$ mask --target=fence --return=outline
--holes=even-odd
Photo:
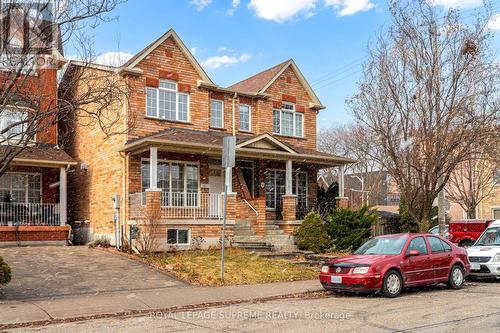
[[[0,225],[10,226],[23,225],[60,225],[60,213],[59,204],[47,203],[24,203],[4,202],[0,202]]]
[[[219,193],[181,192],[167,192],[165,191],[161,193],[161,218],[198,219],[220,219],[223,215],[223,195]],[[141,219],[146,217],[146,192],[136,193],[130,195],[129,206],[130,208],[129,215],[131,219]]]

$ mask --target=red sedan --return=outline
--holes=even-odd
[[[320,282],[326,290],[335,291],[366,291],[379,292],[388,297],[395,297],[399,295],[404,287],[427,285],[441,283],[447,283],[450,288],[458,289],[463,286],[465,278],[470,272],[470,266],[465,249],[458,247],[450,242],[435,235],[427,234],[397,234],[377,237],[369,240],[351,255],[330,261],[322,267],[320,275]]]

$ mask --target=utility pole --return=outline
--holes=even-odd
[[[445,237],[445,206],[444,208],[445,202],[445,197],[444,188],[439,192],[438,197],[438,218],[439,230],[439,234],[441,237]],[[442,176],[440,179],[440,185],[442,182]]]

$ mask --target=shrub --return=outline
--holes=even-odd
[[[90,248],[100,247],[103,248],[107,248],[111,247],[110,241],[108,238],[104,238],[98,238],[91,243],[89,245]]]
[[[407,232],[414,233],[419,231],[419,225],[418,223],[413,216],[412,217],[408,210],[406,203],[402,200],[401,200],[399,205],[400,223],[400,230],[403,232]]]
[[[4,285],[9,283],[11,280],[11,270],[9,266],[6,262],[4,262],[2,257],[0,255],[0,285]]]
[[[329,247],[330,243],[329,237],[320,215],[315,212],[310,212],[304,219],[300,227],[296,230],[295,235],[296,241],[299,249],[312,251],[316,253],[325,251]]]
[[[332,244],[335,251],[351,251],[359,247],[371,234],[371,226],[376,223],[378,216],[374,210],[367,206],[364,206],[358,210],[353,210],[345,208],[337,208],[328,216],[327,223],[327,230],[328,234],[332,240]]]

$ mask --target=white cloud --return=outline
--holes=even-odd
[[[224,46],[220,46],[218,49],[219,52],[234,52],[236,51],[232,49]]]
[[[492,16],[488,23],[487,27],[491,30],[496,31],[500,31],[500,13]]]
[[[306,15],[306,17],[310,17],[316,6],[317,0],[275,0],[271,1],[267,0],[251,0],[247,8],[254,10],[257,17],[282,23],[295,17],[300,14]]]
[[[190,50],[190,51],[194,56],[196,53],[199,49],[199,47],[192,47]]]
[[[214,69],[218,68],[222,66],[227,67],[235,64],[240,63],[246,62],[251,59],[251,55],[246,53],[244,53],[239,56],[230,56],[226,55],[220,56],[213,56],[208,58],[201,62],[202,66],[207,68]]]
[[[226,14],[229,16],[233,16],[236,10],[239,6],[240,4],[240,0],[232,0],[231,7],[231,8],[227,10]]]
[[[431,4],[432,3],[436,6],[441,6],[447,8],[471,8],[479,6],[483,4],[483,0],[430,0]]]
[[[353,15],[359,12],[367,11],[375,7],[375,4],[370,1],[372,0],[325,0],[325,7],[331,6],[337,11],[339,16],[348,16]]]
[[[201,11],[210,4],[211,4],[212,0],[191,0],[190,3],[191,4],[195,6],[196,6],[197,10],[200,11]]]
[[[103,53],[96,57],[95,62],[95,63],[110,66],[118,67],[122,65],[131,58],[133,57],[133,54],[127,52],[115,51],[109,51],[111,52],[107,52]]]

